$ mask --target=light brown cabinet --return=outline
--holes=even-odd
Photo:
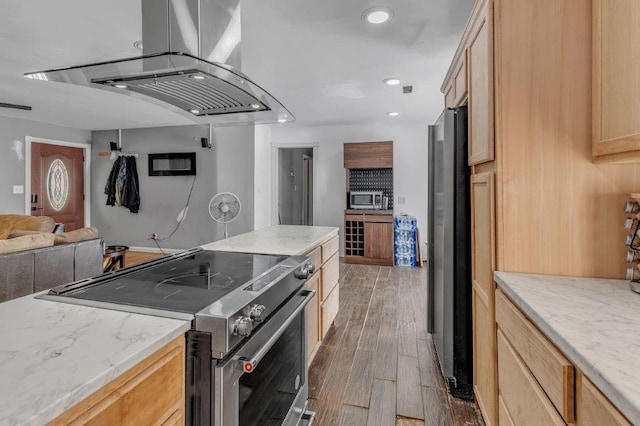
[[[453,84],[455,88],[455,100],[454,102],[455,106],[463,105],[466,99],[468,93],[467,86],[467,65],[466,54],[462,59],[461,63],[455,75]]]
[[[572,424],[589,426],[602,425],[631,425],[628,421],[611,403],[594,384],[587,379],[502,291],[498,290],[496,294],[496,318],[498,327],[497,336],[499,381],[499,424],[536,425],[559,425]]]
[[[389,214],[361,213],[357,214],[353,213],[349,213],[345,215],[345,261],[348,263],[355,263],[385,265],[393,265],[394,250],[393,243],[393,216]]]
[[[339,257],[338,253],[339,239],[336,235],[304,254],[309,257],[315,268],[315,272],[307,281],[306,285],[308,289],[317,291],[316,295],[307,306],[307,358],[310,365],[321,342],[326,335],[339,310]]]
[[[495,191],[493,173],[489,172],[471,176],[472,259],[472,304],[473,324],[472,328],[474,360],[473,366],[474,376],[474,390],[478,404],[487,425],[497,424],[497,383],[494,306],[495,290],[493,279],[493,272],[495,268],[495,242],[494,238],[495,204]]]
[[[494,160],[494,121],[493,62],[493,1],[488,1],[479,13],[479,21],[472,33],[469,46],[467,47],[466,54],[469,78],[468,126],[469,156],[469,165],[473,165],[488,162]]]
[[[469,161],[478,196],[486,178],[476,177],[491,173],[495,182],[493,207],[496,213],[487,221],[472,213],[472,235],[475,239],[472,255],[474,273],[498,270],[529,273],[591,277],[624,278],[625,230],[611,217],[619,217],[626,195],[640,188],[640,164],[629,164],[622,166],[594,164],[599,161],[625,161],[636,155],[640,163],[640,144],[630,150],[609,153],[615,136],[640,135],[640,96],[627,97],[640,86],[640,61],[628,49],[640,32],[634,23],[640,20],[640,3],[622,0],[583,2],[568,0],[538,0],[534,2],[499,0],[478,0],[441,88],[443,94],[452,86],[463,58],[467,59],[469,122]],[[475,388],[477,401],[487,424],[496,424],[504,407],[498,395],[494,298],[495,288],[486,280],[473,282]],[[597,77],[591,73],[594,67],[602,67],[602,77]],[[620,66],[614,64],[619,59],[636,62]],[[474,210],[482,206],[481,198],[475,198]],[[476,241],[493,241],[490,246]]]
[[[183,424],[185,401],[185,336],[181,336],[141,362],[52,421],[50,425],[84,424],[93,425]]]
[[[599,162],[640,162],[640,81],[640,58],[632,47],[640,45],[640,2],[624,0],[593,0],[593,152],[594,159]]]
[[[504,402],[504,406],[514,424],[525,426],[551,425],[564,426],[565,423],[556,411],[535,379],[516,351],[499,329],[497,336],[500,396]]]
[[[603,426],[601,425],[614,426],[618,425],[625,426],[630,426],[631,424],[610,402],[585,376],[580,373],[577,376],[577,402],[576,407],[577,425],[582,426]]]
[[[536,385],[542,390],[545,401],[540,403],[546,407],[548,401],[565,422],[572,424],[575,420],[575,369],[571,362],[536,328],[505,295],[499,289],[496,294],[496,317],[499,333],[508,343],[513,352],[517,354],[519,360],[526,366],[529,373],[535,380]],[[500,394],[505,401],[514,401],[513,406],[507,409],[518,423],[518,412],[528,412],[521,409],[524,396],[502,395],[507,391],[502,384],[510,378],[503,375],[501,363],[505,354],[501,354],[499,345],[498,355]]]
[[[451,108],[455,106],[455,84],[451,83],[445,91],[445,108]]]

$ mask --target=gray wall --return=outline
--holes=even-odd
[[[13,195],[13,185],[25,185],[25,171],[24,148],[25,136],[71,142],[87,143],[91,137],[89,131],[61,127],[33,121],[0,116],[0,147],[2,151],[0,155],[0,214],[6,214],[11,213],[24,214],[25,194]]]
[[[302,225],[303,203],[303,155],[313,156],[313,148],[278,148],[279,162],[278,178],[279,194],[279,209],[280,223],[287,225]],[[294,176],[290,176],[293,171]]]
[[[162,248],[185,249],[224,238],[224,225],[213,221],[208,212],[208,204],[212,196],[221,191],[235,193],[241,200],[242,210],[237,219],[228,225],[230,236],[253,230],[254,218],[254,130],[252,126],[219,128],[214,129],[213,149],[201,148],[200,138],[208,136],[208,129],[197,126],[172,127],[122,130],[122,150],[138,153],[137,163],[140,186],[141,205],[139,213],[133,214],[123,207],[105,205],[106,197],[103,193],[105,184],[113,163],[108,157],[98,157],[97,152],[108,149],[110,141],[117,141],[117,131],[97,131],[92,134],[93,151],[92,170],[92,222],[100,231],[107,244],[120,244],[142,247],[155,247],[154,242],[149,239],[152,233],[157,233],[160,239],[167,238],[177,225],[177,217],[186,204],[194,176],[148,176],[148,153],[177,152],[196,152],[196,163],[197,175],[186,218],[172,237],[160,242]]]

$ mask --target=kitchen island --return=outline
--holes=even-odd
[[[316,352],[334,320],[339,310],[339,250],[338,227],[283,225],[275,225],[204,245],[200,247],[208,250],[280,255],[305,255],[309,257],[315,268],[315,272],[307,281],[307,287],[318,294],[307,304],[307,355],[308,365],[312,362]]]
[[[275,225],[204,245],[200,247],[209,250],[281,255],[304,255],[325,242],[338,235],[338,227],[283,225]]]
[[[34,294],[0,304],[0,425],[30,424],[35,425],[48,423],[74,406],[145,361],[181,337],[190,327],[190,321],[179,320],[80,306],[37,299]]]
[[[563,378],[571,399],[575,399],[575,419],[580,424],[620,424],[640,424],[640,366],[638,362],[640,351],[640,334],[637,329],[640,322],[640,295],[630,291],[628,281],[620,280],[496,272],[494,277],[499,289],[496,310],[499,330],[506,329],[505,333],[498,333],[508,341],[510,325],[500,321],[505,318],[501,304],[513,304],[568,360],[576,368],[575,395],[571,390],[570,375]],[[527,352],[534,346],[529,339],[521,360],[537,378],[535,365],[527,365]],[[499,346],[498,361],[500,366],[503,357]],[[517,338],[511,342],[517,350]],[[544,389],[544,377],[538,380]],[[540,359],[540,352],[535,356]]]

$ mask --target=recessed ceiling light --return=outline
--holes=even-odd
[[[399,113],[397,112],[388,112],[387,115],[391,117],[394,117],[399,115]]]
[[[134,47],[139,50],[143,50],[143,42],[140,40],[136,41],[133,44]]]
[[[128,86],[126,84],[118,83],[119,84],[114,84],[114,87],[121,89],[126,89]]]
[[[190,109],[189,112],[191,112],[193,114],[198,114],[201,112],[197,109]]]
[[[381,24],[386,22],[390,20],[394,16],[393,11],[390,7],[381,6],[379,7],[374,7],[369,9],[364,12],[363,17],[366,22],[373,24]]]
[[[383,84],[384,83],[391,86],[400,84],[400,80],[396,78],[387,78],[383,80]]]
[[[277,120],[279,124],[280,123],[286,123],[287,121],[286,119],[282,118],[281,118]]]
[[[256,103],[253,103],[249,106],[254,109],[259,109],[260,107],[260,105]]]
[[[190,76],[190,77],[196,80],[203,80],[207,77],[205,75],[199,74],[194,74]]]

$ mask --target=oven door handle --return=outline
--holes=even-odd
[[[303,310],[310,301],[316,294],[316,290],[303,290],[300,294],[305,296],[303,300],[280,326],[260,348],[251,356],[245,356],[237,355],[232,358],[237,364],[238,369],[246,373],[251,373],[262,359],[295,319],[299,313]]]

